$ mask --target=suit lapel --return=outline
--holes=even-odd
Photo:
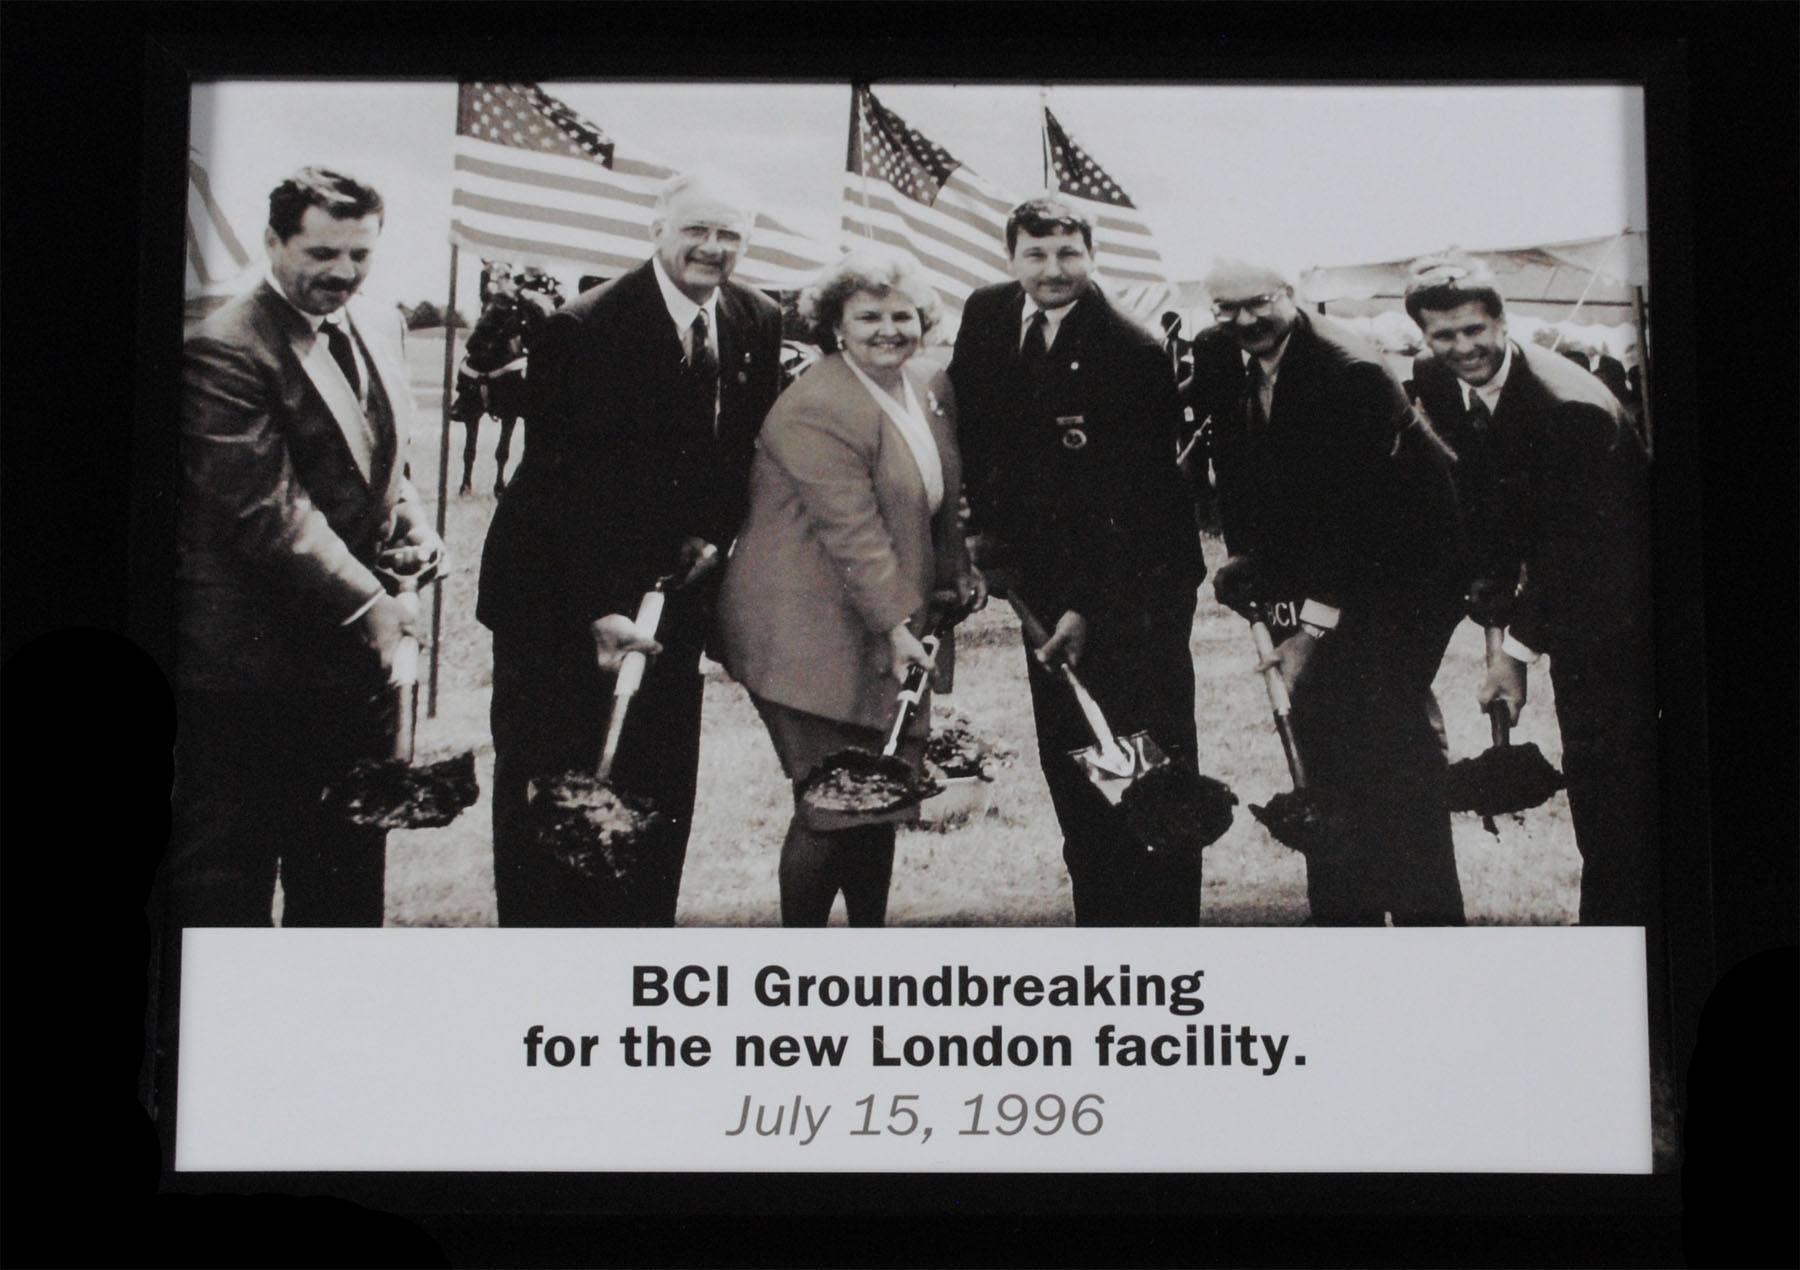
[[[372,450],[361,406],[332,357],[325,341],[308,328],[291,337],[290,349],[335,422],[358,469],[365,481],[373,485]]]

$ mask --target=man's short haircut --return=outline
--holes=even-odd
[[[860,290],[882,297],[897,290],[914,304],[918,312],[922,334],[930,331],[939,320],[941,309],[939,298],[921,263],[907,252],[881,247],[867,247],[854,250],[840,257],[799,293],[796,306],[800,317],[808,323],[823,347],[835,352],[835,330],[842,318],[845,303]]]
[[[1005,223],[1005,240],[1008,258],[1012,257],[1021,231],[1032,237],[1044,237],[1059,233],[1079,232],[1089,252],[1093,250],[1091,220],[1066,199],[1047,195],[1027,200],[1013,209]]]
[[[1442,255],[1423,257],[1411,264],[1404,302],[1406,313],[1423,329],[1423,311],[1446,312],[1471,303],[1480,303],[1490,318],[1504,318],[1504,305],[1495,277],[1481,261],[1460,254],[1448,253]]]
[[[309,166],[300,169],[272,190],[269,199],[269,227],[283,243],[298,232],[306,210],[311,207],[321,207],[335,219],[360,219],[370,215],[384,216],[384,203],[378,191],[346,175],[323,167]]]
[[[669,178],[658,191],[652,209],[652,220],[660,220],[665,215],[668,205],[689,188],[697,185],[737,209],[744,218],[746,230],[753,224],[755,217],[755,205],[748,192],[720,177],[702,172],[681,172]]]

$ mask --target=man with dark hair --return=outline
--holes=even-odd
[[[441,545],[404,470],[409,410],[407,378],[374,334],[385,323],[353,321],[346,306],[370,269],[384,214],[379,194],[346,175],[309,166],[272,191],[265,243],[271,265],[261,284],[209,317],[185,345],[177,573],[179,737],[171,875],[175,913],[181,925],[269,925],[279,870],[283,925],[380,926],[384,911],[384,830],[347,826],[322,811],[319,794],[360,759],[391,756],[396,722],[388,680],[401,639],[420,635],[416,612],[394,594],[404,573],[421,582],[440,563]]]
[[[697,787],[703,682],[698,663],[710,633],[720,562],[743,521],[755,437],[779,389],[780,310],[761,293],[729,280],[750,233],[747,199],[708,178],[673,177],[656,199],[650,226],[653,255],[643,265],[574,299],[546,319],[533,341],[528,379],[529,447],[494,516],[482,556],[477,618],[493,632],[494,862],[499,922],[506,926],[673,926]],[[637,863],[617,887],[599,888],[536,843],[527,816],[531,780],[596,769],[617,674],[632,651],[654,655],[625,725],[611,781],[619,790],[650,800],[666,821],[645,836]],[[643,595],[663,577],[672,582],[654,639],[633,621]]]
[[[1647,458],[1638,434],[1606,385],[1535,344],[1510,340],[1497,284],[1478,262],[1454,256],[1416,261],[1404,304],[1423,332],[1427,349],[1414,363],[1420,403],[1458,454],[1454,470],[1470,533],[1470,617],[1505,634],[1501,645],[1491,649],[1478,704],[1502,703],[1512,724],[1527,701],[1527,666],[1548,653],[1575,839],[1583,860],[1579,918],[1583,924],[1654,925],[1655,717],[1649,598]]]
[[[1147,730],[1174,762],[1195,768],[1194,678],[1189,645],[1197,588],[1204,575],[1194,511],[1174,461],[1183,421],[1175,382],[1158,341],[1113,309],[1093,282],[1092,225],[1070,203],[1050,196],[1024,202],[1009,215],[1005,235],[1013,282],[978,289],[967,300],[949,373],[956,391],[967,498],[989,562],[1017,576],[1012,589],[1052,629],[1049,641],[1026,657],[1042,768],[1062,828],[1077,925],[1196,925],[1199,915],[1200,861],[1197,854],[1147,852],[1068,754],[1095,740],[1056,668],[1076,665],[1116,733]]]
[[[1308,851],[1307,880],[1313,925],[1463,924],[1464,913],[1446,800],[1446,760],[1431,721],[1430,685],[1460,611],[1458,516],[1443,446],[1413,412],[1376,350],[1329,319],[1300,312],[1288,276],[1271,267],[1226,260],[1205,279],[1218,323],[1195,338],[1194,414],[1213,418],[1210,440],[1223,529],[1231,557],[1214,575],[1219,602],[1270,625],[1278,663],[1291,692],[1293,729],[1312,790],[1336,826],[1333,839]]]

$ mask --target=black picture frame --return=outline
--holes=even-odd
[[[8,1117],[29,1099],[51,1122],[6,1144],[12,1252],[40,1264],[85,1261],[98,1238],[135,1263],[284,1261],[418,1264],[787,1262],[1680,1264],[1708,1182],[1685,1177],[1071,1175],[1003,1176],[169,1174],[165,1149],[132,1099],[142,1045],[141,978],[155,939],[141,925],[150,868],[134,851],[152,851],[166,806],[167,687],[97,630],[123,635],[167,665],[167,561],[173,536],[174,411],[181,277],[142,245],[179,236],[188,81],[202,75],[560,78],[598,72],[567,28],[588,25],[632,76],[765,75],[886,80],[967,76],[997,48],[1009,73],[1030,79],[1035,52],[1074,32],[1086,49],[1051,49],[1061,79],[1627,80],[1644,84],[1648,117],[1652,275],[1657,285],[1656,416],[1701,421],[1659,436],[1661,478],[1656,500],[1660,686],[1680,725],[1665,730],[1665,892],[1672,897],[1674,1049],[1684,1091],[1696,1044],[1748,1045],[1741,1034],[1702,1034],[1702,1007],[1724,973],[1793,942],[1793,409],[1790,318],[1768,322],[1768,299],[1793,295],[1793,10],[1726,6],[1632,9],[1629,32],[1616,8],[1490,9],[1457,18],[1387,8],[1276,15],[1245,10],[1015,10],[891,32],[814,10],[690,8],[624,34],[581,10],[531,10],[505,33],[481,32],[485,9],[318,5],[287,9],[16,5],[6,15],[8,347],[43,345],[47,384],[7,377],[6,485],[8,714],[7,993],[16,1057],[6,1071]],[[68,765],[142,764],[117,781],[118,808],[81,804],[36,832],[20,824],[18,790],[62,791],[49,774],[15,759],[26,745]],[[58,1233],[25,1216],[73,1198],[87,1226]],[[1792,997],[1752,999],[1792,1021]]]

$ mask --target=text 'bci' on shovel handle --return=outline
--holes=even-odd
[[[629,700],[640,687],[647,664],[647,655],[640,651],[631,651],[624,656],[616,676],[607,732],[596,772],[597,779],[602,782],[608,778],[617,754]],[[654,638],[663,611],[666,595],[660,583],[643,596],[634,621],[645,638]]]
[[[1296,790],[1306,789],[1306,777],[1298,746],[1292,730],[1291,701],[1277,661],[1272,633],[1265,621],[1258,617],[1252,619],[1250,625],[1276,727]]]
[[[1491,722],[1492,743],[1496,748],[1510,745],[1510,711],[1505,701],[1496,697],[1486,706]],[[1506,655],[1504,651],[1504,627],[1487,625],[1484,629],[1487,664],[1491,666],[1498,657]]]
[[[1085,720],[1106,763],[1124,773],[1130,772],[1135,764],[1131,755],[1124,750],[1101,710],[1065,661],[1056,668],[1070,686]],[[1050,633],[1018,595],[1009,595],[1008,599],[1017,614],[1026,637],[1035,650],[1041,649],[1051,638]]]

